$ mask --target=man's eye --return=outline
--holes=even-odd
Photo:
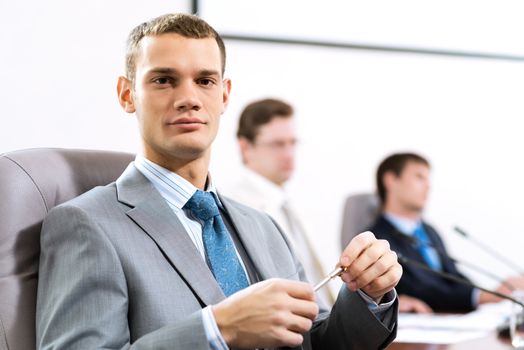
[[[212,79],[204,78],[202,79],[200,79],[199,82],[200,85],[209,86],[214,84],[214,81]]]
[[[171,79],[167,77],[161,77],[154,79],[153,82],[160,85],[163,85],[171,83]]]

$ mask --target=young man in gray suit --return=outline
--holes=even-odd
[[[378,240],[369,232],[357,236],[343,252],[339,264],[348,268],[341,276],[345,283],[331,312],[319,312],[312,286],[305,281],[303,270],[282,233],[270,217],[218,195],[208,174],[211,146],[218,130],[219,119],[228,104],[231,82],[223,77],[225,66],[225,46],[214,29],[197,17],[180,14],[162,16],[136,27],[129,36],[126,61],[126,77],[119,77],[117,90],[120,103],[126,112],[136,114],[143,142],[142,152],[115,183],[95,189],[52,210],[43,224],[37,308],[37,345],[41,349],[206,349],[295,347],[299,349],[373,349],[385,347],[394,338],[397,304],[394,288],[401,275],[401,268],[386,242]]]

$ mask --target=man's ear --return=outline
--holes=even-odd
[[[244,137],[239,137],[238,140],[242,161],[245,164],[247,164],[249,159],[249,151],[252,149],[253,145],[250,140]]]
[[[123,109],[128,113],[134,113],[136,109],[134,103],[134,98],[132,92],[132,82],[125,77],[119,76],[117,84],[117,91],[119,102]]]
[[[230,79],[226,78],[227,79],[224,79],[222,83],[223,85],[223,106],[222,113],[224,113],[227,107],[229,102],[229,98],[232,84]]]
[[[383,178],[383,183],[386,189],[390,189],[394,184],[398,177],[397,177],[395,173],[391,171],[388,171],[384,173]]]

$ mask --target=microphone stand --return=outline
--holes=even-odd
[[[469,286],[476,288],[485,292],[499,297],[510,301],[524,307],[524,303],[523,303],[508,295],[484,288],[473,283],[465,279],[458,277],[454,275],[431,269],[430,267],[417,261],[407,258],[402,255],[397,253],[398,258],[402,263],[411,265],[415,267],[419,268],[438,275],[446,279],[450,280]],[[506,338],[510,337],[509,326],[509,321],[507,321],[497,327],[497,333],[501,336]],[[520,322],[517,327],[521,327],[524,325]]]
[[[523,303],[508,295],[479,286],[467,280],[451,274],[431,269],[430,267],[424,264],[406,257],[401,254],[397,253],[398,259],[402,263],[411,265],[427,271],[449,280],[465,285],[476,288],[485,292],[496,296],[500,298],[509,300],[523,307],[524,309],[524,303]]]
[[[508,259],[480,241],[475,239],[463,230],[457,226],[455,226],[454,231],[475,244],[489,254],[494,257],[498,260],[502,262],[515,271],[520,275],[524,276],[524,270],[520,267]]]
[[[394,233],[396,236],[406,241],[415,247],[421,244],[425,245],[432,248],[436,251],[439,256],[449,258],[452,262],[466,266],[506,286],[509,290],[513,291],[517,288],[511,284],[506,281],[493,273],[485,269],[467,261],[459,260],[451,256],[445,251],[439,247],[436,247],[433,243],[429,242],[423,242],[416,237],[407,235],[395,229]]]

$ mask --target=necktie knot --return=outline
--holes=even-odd
[[[418,244],[419,247],[424,246],[432,246],[432,243],[427,234],[422,224],[419,224],[416,228],[413,233],[414,237],[416,237]]]
[[[228,296],[250,285],[236,252],[234,243],[223,221],[213,194],[199,190],[197,190],[184,206],[184,208],[191,211],[194,216],[202,221],[202,238],[206,254],[206,261],[218,283],[226,296]]]
[[[203,221],[206,221],[218,215],[219,215],[219,210],[214,198],[212,194],[208,192],[197,190],[194,194],[184,206],[186,208],[192,212],[194,216]]]
[[[437,252],[433,247],[433,245],[421,222],[420,226],[419,224],[413,233],[416,238],[418,250],[429,267],[435,270],[442,270],[442,264]]]

